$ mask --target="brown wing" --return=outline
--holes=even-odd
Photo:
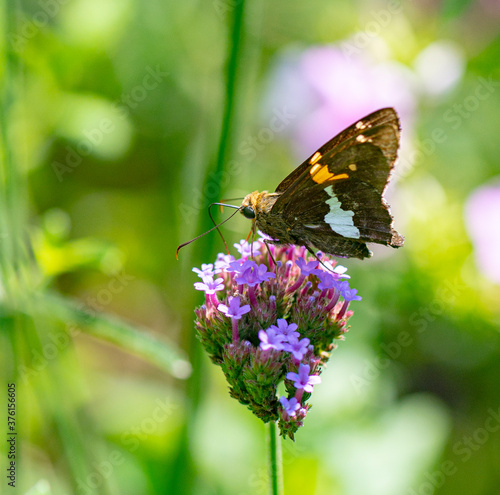
[[[394,128],[397,134],[396,141],[396,148],[390,146],[387,150],[386,145],[382,148],[389,162],[394,163],[397,156],[397,151],[399,139],[400,124],[398,116],[393,108],[383,108],[361,119],[334,137],[320,148],[282,181],[277,187],[276,192],[284,192],[302,176],[312,167],[311,162],[317,154],[324,155],[337,153],[350,146],[357,143],[355,140],[358,136],[366,134],[366,130],[388,125]]]
[[[365,242],[374,242],[397,247],[403,245],[403,239],[392,227],[392,219],[388,206],[382,197],[397,156],[399,140],[399,120],[395,111],[388,108],[374,112],[346,129],[323,146],[293,172],[278,186],[277,191],[282,193],[271,210],[281,215],[291,228],[291,234],[301,239],[312,238],[323,240],[323,244],[335,244],[340,251],[340,240],[351,239],[354,244],[345,248],[356,253]]]

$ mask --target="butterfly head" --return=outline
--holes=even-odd
[[[255,190],[244,198],[240,208],[241,213],[248,219],[254,220],[262,214],[265,214],[269,212],[274,204],[279,194],[275,193],[269,193],[265,191],[260,192]]]
[[[242,202],[240,209],[241,213],[247,218],[253,220],[256,218],[259,207],[259,201],[261,193],[255,191],[247,195],[246,195]]]

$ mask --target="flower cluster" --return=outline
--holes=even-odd
[[[308,402],[314,386],[321,382],[320,373],[335,346],[334,339],[342,339],[347,329],[347,320],[353,314],[348,309],[350,301],[361,299],[349,285],[346,269],[320,253],[316,257],[309,255],[304,247],[265,245],[263,239],[251,244],[244,241],[234,245],[242,257],[237,259],[230,255],[219,254],[214,264],[205,264],[193,269],[203,281],[194,283],[196,289],[205,292],[205,303],[196,310],[196,327],[202,344],[212,361],[221,367],[229,384],[230,395],[245,405],[264,422],[278,421],[281,433],[293,439],[311,406]],[[285,395],[278,397],[278,385],[284,381]]]

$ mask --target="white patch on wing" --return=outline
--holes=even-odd
[[[348,210],[346,211],[341,208],[341,204],[335,194],[334,194],[332,186],[329,186],[324,189],[330,197],[326,202],[330,206],[330,210],[324,217],[325,222],[328,223],[333,231],[344,237],[351,238],[360,238],[360,233],[358,228],[354,226],[353,220],[354,212]]]

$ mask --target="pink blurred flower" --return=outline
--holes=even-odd
[[[495,283],[500,284],[500,181],[477,188],[470,196],[466,202],[465,211],[465,218],[466,226],[474,248],[474,255],[478,268],[484,275]]]
[[[396,108],[406,129],[410,128],[416,104],[413,73],[405,66],[394,61],[379,62],[367,53],[352,53],[347,56],[340,46],[330,46],[318,46],[283,56],[278,62],[271,79],[267,102],[268,109],[284,108],[295,117],[286,128],[285,132],[289,133],[299,158],[303,159],[314,151],[336,134],[353,123],[358,119],[382,107],[390,106]]]

